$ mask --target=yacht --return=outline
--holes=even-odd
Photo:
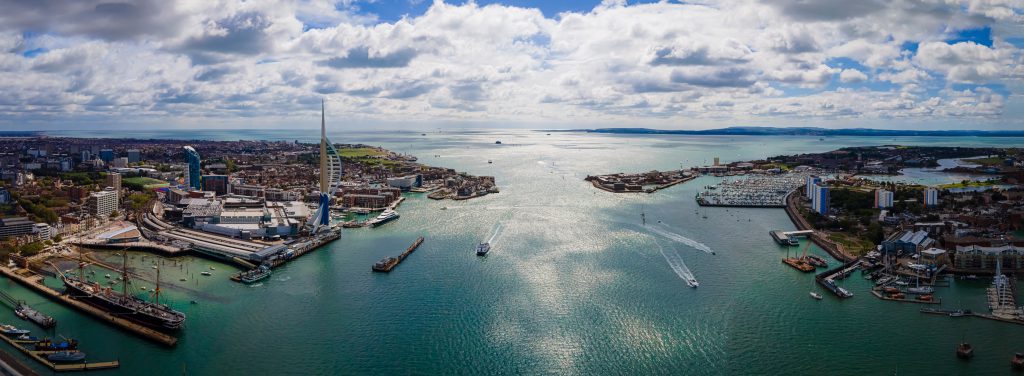
[[[384,224],[395,219],[399,219],[399,214],[391,209],[388,209],[373,219],[368,222],[370,227],[376,227]]]

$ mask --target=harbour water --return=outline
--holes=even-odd
[[[0,278],[0,286],[58,320],[56,334],[77,338],[92,360],[120,359],[122,368],[95,374],[200,375],[237,374],[780,374],[1009,374],[1009,358],[1024,349],[1024,327],[973,318],[952,318],[920,314],[918,305],[880,301],[869,294],[869,283],[856,275],[840,284],[856,294],[852,299],[838,300],[813,283],[813,278],[780,263],[787,251],[769,238],[770,229],[794,229],[782,209],[699,208],[692,198],[701,187],[716,183],[719,178],[705,177],[651,194],[614,194],[595,189],[582,178],[589,174],[674,169],[708,163],[717,155],[725,162],[804,152],[821,152],[845,146],[884,144],[978,146],[1021,145],[1024,139],[965,138],[776,137],[607,135],[518,131],[338,133],[330,137],[337,142],[377,145],[418,156],[423,163],[495,177],[502,193],[465,201],[434,201],[415,193],[398,208],[402,218],[377,228],[344,229],[342,239],[275,270],[271,278],[250,287],[227,280],[233,267],[190,256],[169,260],[136,254],[129,260],[138,272],[153,275],[152,262],[163,262],[164,300],[189,315],[178,347],[168,349],[132,336],[45,299],[8,280]],[[944,307],[984,311],[986,279],[937,288]],[[296,139],[295,131],[225,132],[189,132],[175,138]],[[420,235],[427,240],[390,274],[372,273],[369,266],[382,258],[400,253]],[[969,363],[956,360],[953,346],[964,339],[974,344],[976,355]],[[0,320],[41,331],[2,308]],[[492,249],[486,257],[475,256],[475,245],[490,238]],[[683,279],[691,273],[701,284],[691,289]],[[822,292],[824,301],[811,300],[807,291]],[[123,137],[159,137],[126,132]],[[199,273],[215,266],[209,278]],[[300,140],[315,140],[315,132]]]

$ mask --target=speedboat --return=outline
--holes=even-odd
[[[0,327],[0,333],[7,335],[13,335],[11,336],[17,335],[17,336],[29,334],[31,330],[19,329],[11,325],[6,324],[2,324]]]
[[[821,294],[814,292],[810,292],[810,296],[814,299],[818,300],[822,300],[823,298]]]
[[[476,248],[476,253],[478,256],[482,256],[487,254],[491,248],[489,243],[487,242],[483,242],[485,243],[480,243]]]
[[[203,271],[202,273],[201,271],[201,275],[205,276],[209,276],[213,275],[211,273],[207,271]]]
[[[57,363],[61,363],[78,362],[84,360],[86,356],[86,354],[80,351],[60,351],[47,355],[47,359],[53,362]]]
[[[695,288],[697,288],[699,285],[698,281],[695,279],[691,277],[686,280],[690,287]]]

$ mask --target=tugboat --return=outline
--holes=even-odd
[[[391,209],[387,209],[382,213],[372,220],[371,219],[368,223],[370,227],[376,227],[382,225],[395,219],[399,219],[399,214]]]
[[[479,256],[483,256],[487,254],[491,248],[489,243],[487,242],[483,242],[485,243],[480,243],[476,248],[476,254]]]
[[[240,281],[247,284],[251,284],[270,277],[271,273],[270,268],[265,265],[260,265],[258,268],[241,273],[239,277]]]
[[[956,354],[958,358],[963,359],[968,359],[972,358],[974,354],[973,352],[973,348],[970,344],[966,342],[962,342],[957,346],[956,350]]]
[[[155,301],[151,302],[137,298],[128,293],[127,288],[128,283],[122,284],[122,291],[118,292],[109,287],[105,287],[95,282],[87,281],[82,277],[83,272],[80,266],[79,276],[59,273],[65,287],[65,295],[114,315],[155,329],[168,330],[176,330],[181,328],[186,317],[184,313],[175,310],[166,305],[159,302],[159,268],[157,279],[158,283],[153,295]],[[127,264],[127,255],[122,253],[123,265],[121,273],[124,280],[128,281]]]
[[[60,351],[47,355],[47,359],[55,363],[66,363],[79,362],[85,359],[86,354],[80,351]]]
[[[1013,358],[1011,359],[1011,363],[1012,367],[1016,370],[1020,370],[1024,369],[1024,353],[1015,353]]]

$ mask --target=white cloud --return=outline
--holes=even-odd
[[[48,2],[20,3],[0,18],[0,125],[36,118],[69,119],[88,115],[111,118],[228,119],[243,116],[291,123],[314,112],[321,96],[328,97],[338,115],[359,121],[406,119],[417,121],[476,120],[542,121],[580,123],[646,120],[711,126],[764,121],[786,122],[803,119],[887,119],[998,118],[1007,102],[1001,94],[983,90],[954,91],[943,88],[953,83],[1007,83],[1011,91],[1021,87],[1024,70],[1020,49],[1006,42],[1020,26],[1020,3],[998,0],[895,2],[728,0],[680,4],[667,2],[628,5],[625,1],[604,1],[589,12],[567,12],[548,18],[538,10],[512,6],[433,3],[425,14],[382,23],[372,14],[360,13],[352,2],[283,0],[252,2],[140,2],[135,6],[167,17],[123,23],[104,23],[78,15],[119,11],[88,0],[63,9]],[[993,47],[968,42],[944,43],[957,30],[982,26],[993,28]],[[882,89],[828,89],[840,83],[879,82]],[[915,55],[901,48],[905,42],[921,42]],[[43,31],[41,35],[22,36],[29,29]],[[50,11],[50,17],[36,17],[34,11]]]

